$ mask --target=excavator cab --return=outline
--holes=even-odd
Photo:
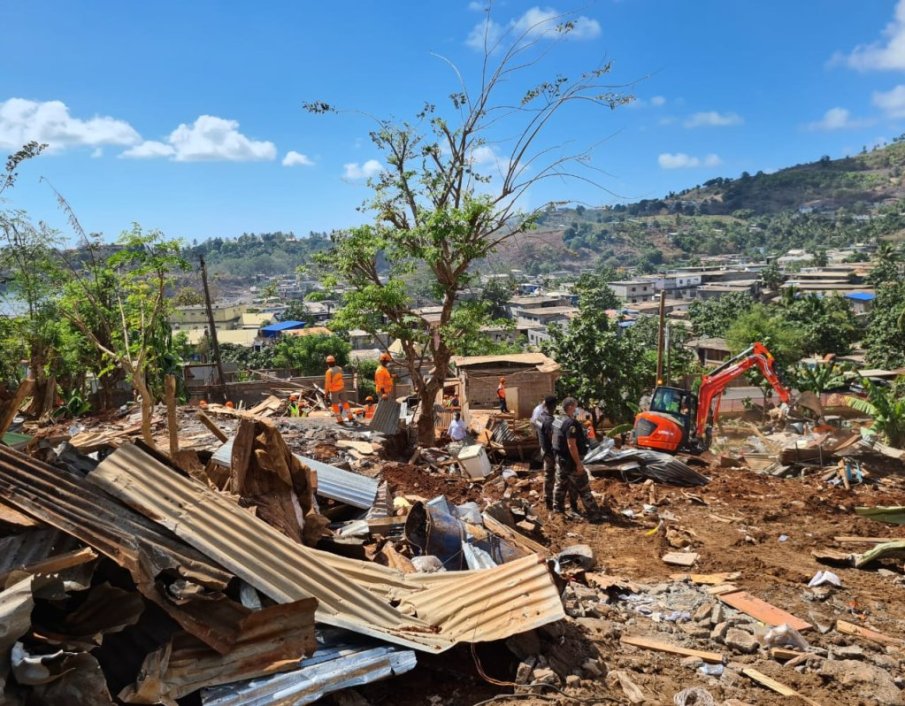
[[[649,409],[637,416],[634,427],[635,442],[640,446],[675,453],[679,448],[692,446],[695,429],[695,421],[697,410],[697,399],[693,392],[680,388],[659,385],[652,394]]]

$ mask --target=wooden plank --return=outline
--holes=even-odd
[[[723,573],[705,574],[671,574],[670,578],[676,581],[689,581],[695,584],[702,585],[718,585],[727,583],[731,581],[739,579],[741,575],[740,572],[721,572]]]
[[[521,533],[501,523],[486,513],[482,516],[485,528],[493,533],[510,540],[521,547],[527,554],[536,553],[547,556],[547,549],[535,541]]]
[[[710,652],[692,649],[649,638],[638,636],[623,636],[620,641],[625,644],[646,649],[678,655],[695,657],[709,663],[720,664],[724,661],[724,657],[721,653]]]
[[[715,586],[710,586],[705,589],[706,594],[718,596],[727,593],[733,593],[741,590],[733,584],[720,584]]]
[[[690,567],[696,562],[699,556],[697,553],[689,552],[670,552],[662,556],[661,560],[667,564]]]
[[[812,629],[812,625],[795,616],[760,599],[744,591],[719,594],[720,601],[770,626],[777,626],[785,624],[801,632]]]
[[[878,643],[890,645],[905,645],[905,640],[889,636],[877,631],[842,620],[837,620],[836,627],[837,631],[844,634],[857,636]]]
[[[29,377],[20,383],[13,397],[9,400],[1,405],[2,412],[0,412],[0,438],[4,434],[12,423],[18,413],[21,406],[25,399],[32,391],[34,384],[34,380]]]
[[[853,543],[880,544],[904,539],[901,537],[868,537],[846,536],[838,536],[833,539],[838,543]]]
[[[784,661],[789,660],[809,653],[807,653],[782,647],[770,648],[770,654],[773,659]]]
[[[741,673],[758,683],[782,695],[787,696],[796,697],[802,700],[810,706],[821,706],[818,702],[800,693],[794,689],[773,679],[759,671],[752,668],[742,668]]]
[[[169,446],[169,451],[171,459],[175,459],[179,451],[178,426],[178,422],[176,414],[176,377],[172,374],[165,375],[165,396],[167,415],[167,423]]]
[[[225,443],[229,438],[204,411],[198,411],[195,417],[216,436],[220,441]]]
[[[4,584],[11,575],[15,575],[17,581],[27,575],[42,574],[46,575],[58,573],[63,570],[84,564],[97,559],[98,555],[94,550],[89,547],[78,549],[52,556],[40,561],[14,569],[5,573],[0,573],[0,584]]]

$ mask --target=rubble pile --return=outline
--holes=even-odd
[[[248,411],[215,404],[157,411],[153,448],[141,443],[139,418],[128,409],[107,417],[38,429],[23,452],[0,447],[0,700],[10,704],[307,704],[471,705],[498,696],[524,703],[781,704],[793,697],[811,704],[905,704],[904,493],[900,453],[841,428],[761,431],[721,444],[718,455],[674,456],[603,441],[586,457],[593,492],[608,515],[602,525],[551,513],[543,505],[543,482],[525,422],[490,415],[470,444],[411,448],[402,407],[391,402],[370,419],[339,426],[329,412],[289,418],[284,401],[272,396]]]

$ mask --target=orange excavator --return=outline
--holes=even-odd
[[[790,403],[791,391],[780,381],[774,357],[762,343],[758,342],[745,351],[727,361],[702,378],[698,394],[677,387],[659,386],[653,392],[649,409],[636,415],[633,434],[636,446],[674,453],[681,450],[699,454],[710,446],[713,425],[718,417],[721,397],[727,385],[750,369],[756,367],[771,385],[783,402]]]

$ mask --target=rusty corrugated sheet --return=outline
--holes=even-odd
[[[80,475],[42,463],[16,451],[0,447],[0,497],[10,504],[78,539],[128,570],[142,595],[160,606],[185,629],[220,651],[228,651],[236,637],[236,621],[244,617],[241,611],[229,610],[229,603],[221,593],[219,601],[213,595],[176,604],[167,594],[167,589],[157,581],[163,575],[177,576],[214,592],[223,590],[233,576],[216,563],[153,522],[111,498],[91,485]]]
[[[181,632],[174,635],[170,642],[145,658],[136,683],[119,693],[119,698],[128,703],[170,703],[202,688],[296,669],[300,660],[314,652],[316,647],[314,625],[315,599],[306,599],[289,604],[271,606],[251,613],[244,622],[238,639],[228,654],[221,655],[187,633]]]
[[[349,559],[305,547],[293,542],[210,489],[177,474],[133,446],[125,445],[108,457],[90,475],[88,480],[169,528],[192,545],[218,561],[270,598],[282,603],[313,595],[319,601],[317,621],[420,650],[441,652],[460,642],[479,642],[504,638],[565,617],[554,582],[541,558],[534,555],[494,569],[453,574],[441,581],[402,573],[376,564]],[[398,609],[390,601],[402,601]]]
[[[313,703],[328,694],[344,689],[359,686],[410,671],[417,665],[415,652],[388,646],[371,647],[365,646],[334,646],[318,650],[314,657],[302,661],[299,669],[272,677],[243,682],[202,690],[201,697],[204,706],[298,706]]]
[[[386,399],[381,399],[378,403],[374,415],[368,423],[371,429],[387,436],[392,436],[399,432],[400,425],[401,407],[399,403],[394,400]]]

